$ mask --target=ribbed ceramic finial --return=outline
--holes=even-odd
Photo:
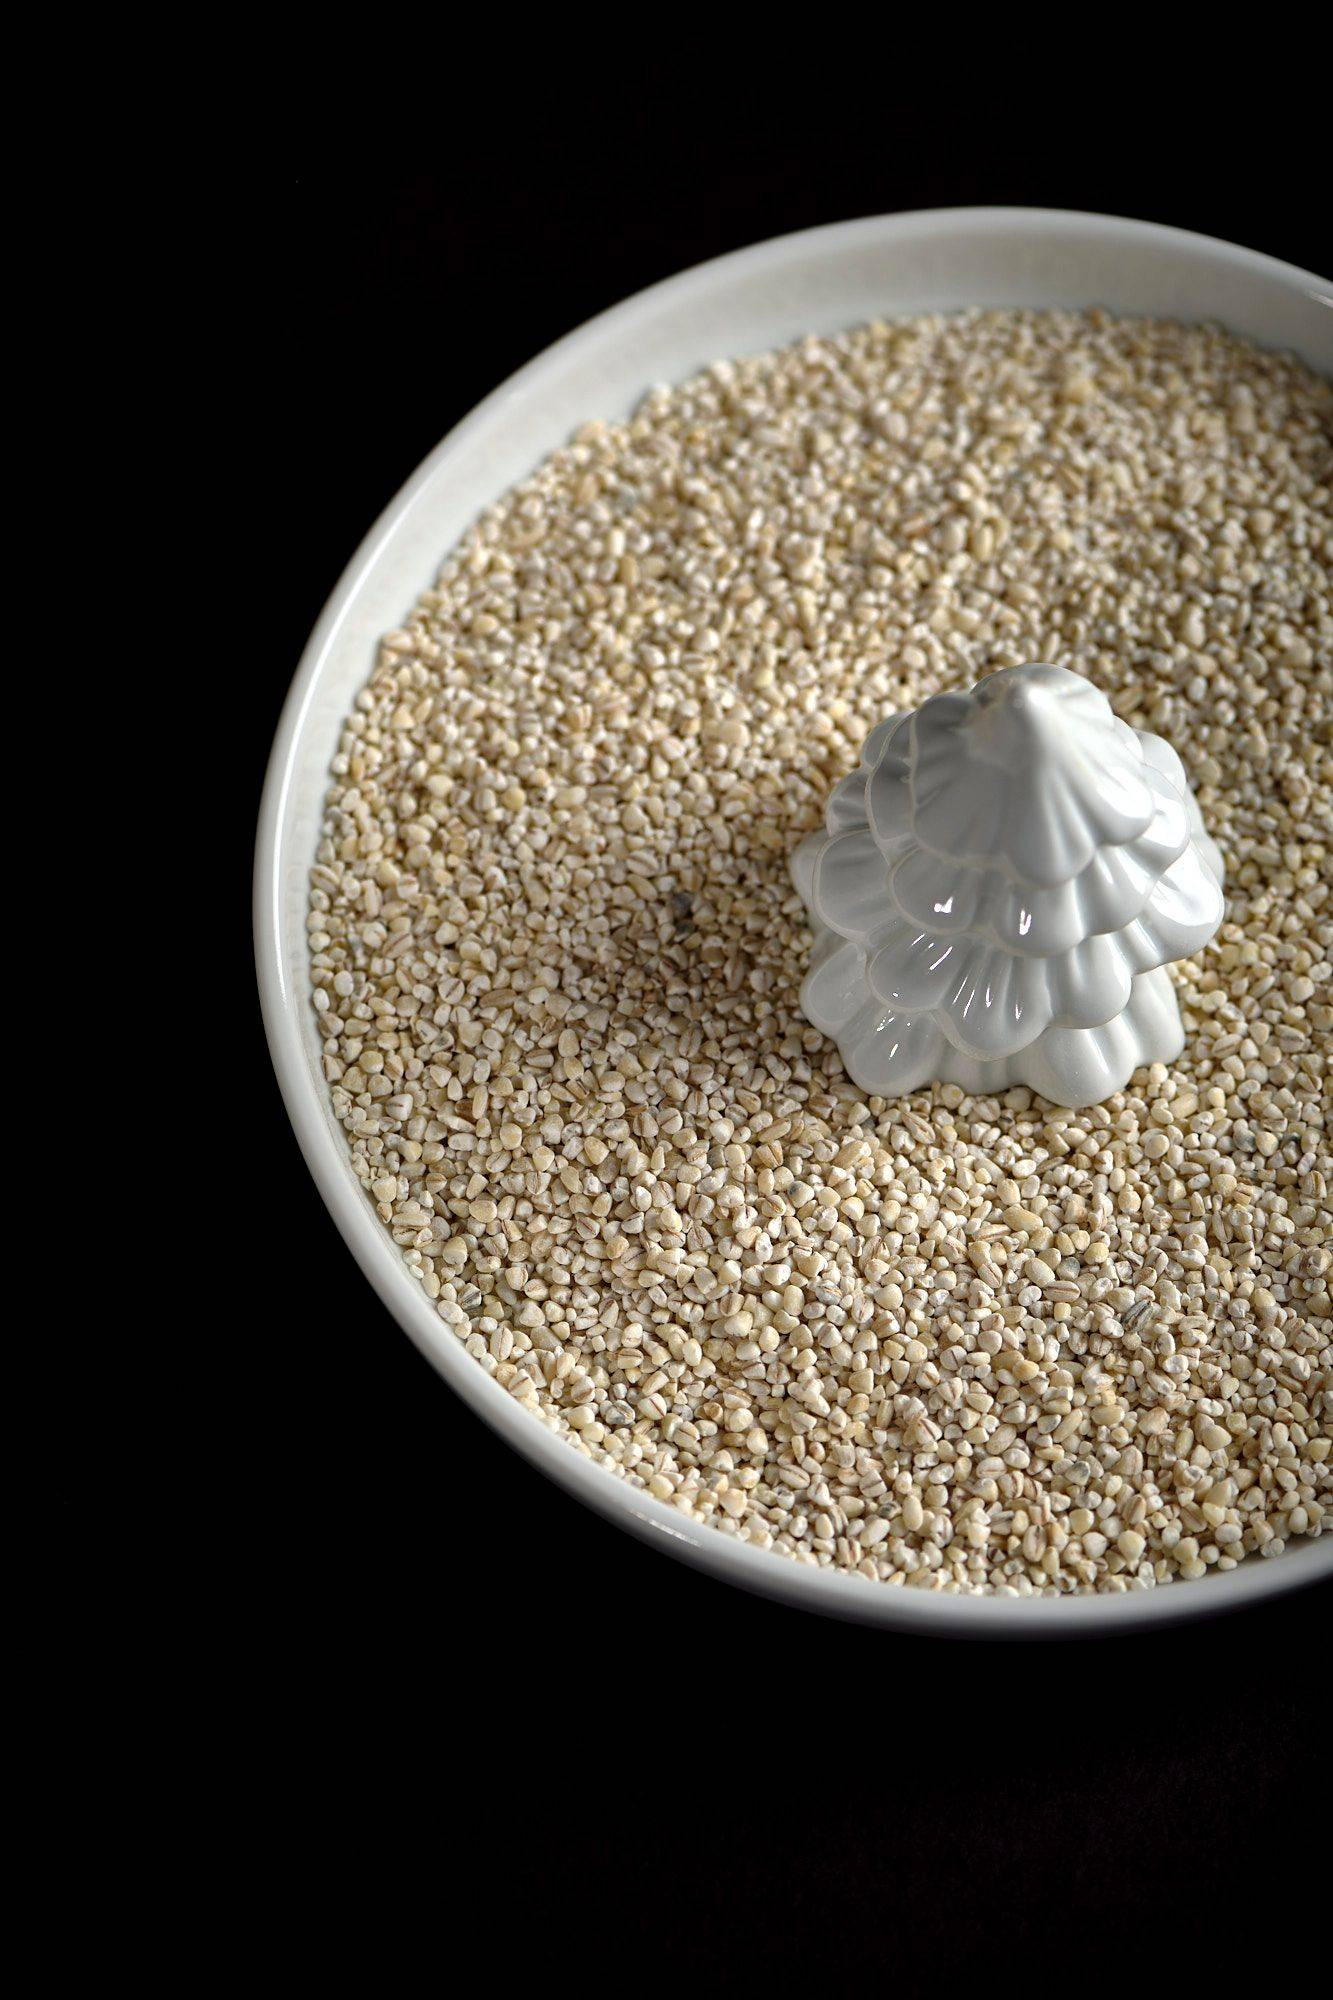
[[[870,731],[858,767],[832,792],[824,829],[801,843],[792,858],[792,876],[811,916],[816,941],[800,1001],[809,1020],[837,1042],[849,1075],[867,1093],[898,1096],[940,1079],[982,1093],[1022,1084],[1071,1107],[1097,1102],[1123,1087],[1136,1067],[1178,1056],[1184,1035],[1166,964],[1201,949],[1222,921],[1222,867],[1175,752],[1160,738],[1120,722],[1101,692],[1076,672],[1037,664],[998,671],[969,692],[942,694]]]

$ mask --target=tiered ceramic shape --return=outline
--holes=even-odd
[[[811,914],[816,941],[800,1001],[809,1020],[837,1042],[849,1075],[867,1093],[895,1097],[940,1079],[982,1093],[1022,1084],[1071,1107],[1100,1101],[1124,1086],[1137,1067],[1178,1057],[1185,1039],[1167,963],[1198,951],[1214,935],[1223,913],[1221,856],[1206,832],[1178,755],[1164,740],[1119,721],[1103,694],[1082,676],[1057,666],[1037,664],[1001,670],[966,692],[942,694],[870,731],[857,769],[834,788],[824,830],[803,841],[792,858],[793,879]]]

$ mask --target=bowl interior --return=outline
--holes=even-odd
[[[890,1625],[983,1632],[1066,1632],[1194,1615],[1333,1571],[1333,1536],[1195,1583],[1107,1597],[1017,1600],[897,1590],[801,1565],[734,1541],[642,1495],[527,1416],[465,1352],[412,1279],[352,1172],[323,1079],[308,982],[305,922],[307,881],[341,722],[371,670],[379,636],[400,623],[446,553],[480,512],[588,419],[624,417],[651,385],[677,381],[712,361],[889,316],[976,306],[1104,307],[1195,321],[1213,319],[1268,346],[1293,349],[1320,372],[1333,374],[1333,287],[1258,254],[1151,225],[1059,212],[992,209],[927,212],[822,228],[739,252],[641,293],[563,340],[495,392],[432,453],[375,526],[345,573],[306,649],[278,730],[262,812],[256,866],[256,930],[261,992],[278,1077],[306,1159],[349,1245],[395,1317],[467,1402],[526,1456],[600,1512],[734,1582],[838,1615]]]

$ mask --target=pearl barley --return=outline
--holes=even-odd
[[[1026,1594],[1135,1588],[1202,1574],[1322,1531],[1333,1483],[1326,1063],[1330,1026],[1331,395],[1299,364],[1212,329],[1084,314],[995,311],[884,324],[710,369],[615,425],[593,424],[482,517],[381,655],[342,732],[311,887],[311,967],[326,1076],[358,1176],[434,1308],[496,1381],[578,1450],[722,1534],[887,1583]],[[879,716],[1034,658],[1071,666],[1104,689],[1121,719],[1173,743],[1226,858],[1228,910],[1215,943],[1172,969],[1189,1039],[1178,1064],[1139,1071],[1107,1104],[1063,1111],[1020,1089],[978,1098],[945,1084],[893,1102],[862,1098],[797,1005],[810,940],[786,861]]]

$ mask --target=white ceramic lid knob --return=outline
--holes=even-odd
[[[857,768],[832,792],[823,829],[801,843],[792,858],[792,876],[810,914],[816,938],[800,1000],[810,1022],[836,1040],[850,1077],[870,1094],[899,1096],[939,1079],[982,1093],[1024,1084],[1071,1107],[1097,1102],[1123,1087],[1136,1067],[1178,1057],[1184,1037],[1167,963],[1199,950],[1215,933],[1223,913],[1221,856],[1206,832],[1177,754],[1160,738],[1120,722],[1103,694],[1079,674],[1036,663],[997,672],[968,692],[942,694],[870,731]]]

